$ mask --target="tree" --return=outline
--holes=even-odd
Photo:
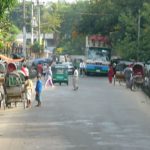
[[[140,48],[142,51],[139,56],[140,56],[140,59],[143,60],[143,57],[145,61],[150,60],[150,41],[149,43],[150,39],[150,22],[149,18],[150,14],[150,3],[144,3],[143,6],[141,14],[141,18],[142,22],[141,31],[140,44]]]
[[[24,21],[23,18],[23,5],[22,3],[18,3],[14,9],[12,9],[10,13],[10,17],[9,17],[11,22],[21,30],[22,30]],[[27,32],[31,32],[31,4],[33,3],[26,1],[25,3],[26,9],[25,14],[26,12],[25,16],[26,15],[25,21],[26,25],[26,30]]]
[[[0,0],[0,18],[2,18],[5,12],[14,6],[17,2],[17,0]]]
[[[149,41],[150,40],[149,33],[150,29],[149,28],[150,24],[149,20],[150,10],[150,0],[125,0],[127,1],[121,0],[102,0],[100,1],[96,0],[92,0],[88,3],[87,4],[86,15],[83,15],[78,27],[78,32],[79,32],[87,34],[98,34],[98,33],[106,35],[110,37],[112,44],[114,50],[115,48],[115,53],[122,56],[122,57],[130,59],[131,58],[142,60],[143,60],[145,54],[149,54],[146,56],[150,58],[149,53],[150,46]],[[141,21],[140,25],[138,25],[139,17],[139,10],[141,10]],[[140,37],[138,42],[138,33],[139,27],[137,26],[140,26]],[[144,11],[144,15],[143,17],[143,13]]]
[[[43,48],[37,40],[36,43],[35,41],[31,48],[34,53],[39,54],[40,54],[40,53],[43,49]]]
[[[115,40],[113,40],[113,46],[116,50],[116,52],[121,56],[130,59],[131,57],[135,59],[136,59],[137,55],[135,55],[137,50],[137,17],[134,17],[130,11],[127,12],[129,13],[121,13],[118,19],[118,23],[117,26],[120,27],[116,31],[112,33],[111,38]]]
[[[82,16],[82,12],[86,9],[85,2],[80,1],[76,1],[78,2],[74,4],[62,3],[58,3],[57,6],[59,15],[60,14],[62,22],[61,21],[60,34],[60,41],[58,47],[62,47],[64,49],[63,53],[66,54],[84,54],[83,49],[83,48],[85,44],[85,38],[84,34],[79,33],[78,31],[78,27]]]
[[[15,41],[16,37],[16,36],[19,32],[19,29],[9,21],[8,13],[7,15],[5,14],[4,13],[3,18],[0,19],[0,30],[1,28],[0,33],[0,48],[3,49],[7,49],[8,52],[8,47],[10,50],[11,44],[11,43]]]
[[[110,0],[104,0],[98,1],[94,0],[96,1],[91,1],[91,3],[87,3],[87,9],[85,13],[83,13],[81,21],[79,25],[79,32],[87,34],[97,34],[99,33],[105,35],[109,35],[109,34],[113,29],[113,27],[116,23],[117,22],[119,13],[117,12],[120,10],[116,9],[116,5]]]
[[[57,30],[59,30],[61,22],[61,20],[60,16],[57,12],[57,6],[56,8],[54,3],[49,3],[48,7],[43,7],[43,9],[41,11],[41,22],[42,22],[40,27],[41,29],[42,34],[43,32],[43,41],[46,41],[45,40],[45,34],[48,33],[55,33],[53,34],[60,32]],[[43,46],[45,47],[45,43],[43,42]]]

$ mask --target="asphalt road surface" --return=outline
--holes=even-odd
[[[42,107],[38,108],[33,106],[37,104],[34,100],[32,108],[24,110],[22,105],[20,103],[17,108],[3,110],[2,108],[0,111],[0,150],[150,150],[150,100],[139,90],[132,92],[123,85],[118,84],[115,86],[109,84],[107,78],[103,77],[83,77],[85,78],[80,78],[78,91],[73,91],[71,81],[70,82],[69,86],[64,84],[60,86],[56,84],[54,88],[49,87],[49,88],[43,90],[42,99]]]

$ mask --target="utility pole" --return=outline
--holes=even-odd
[[[40,7],[39,0],[37,0],[38,12],[38,41],[40,45]]]
[[[33,27],[34,23],[33,16],[33,11],[34,3],[32,1],[31,10],[31,45],[33,45],[34,39]]]
[[[25,8],[25,0],[23,0],[23,52],[25,59],[26,57],[26,22],[25,19],[26,21]]]
[[[138,20],[138,33],[137,42],[138,46],[137,55],[137,61],[139,59],[140,45],[140,30],[141,20],[141,16],[140,11],[139,9]]]

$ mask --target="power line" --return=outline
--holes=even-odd
[[[104,14],[96,13],[82,12],[74,12],[77,14],[83,15],[96,16],[106,16],[110,15],[111,16],[113,14]],[[68,13],[70,12],[64,11],[58,11],[56,12],[63,13]]]

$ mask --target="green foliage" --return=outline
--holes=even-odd
[[[59,14],[55,11],[57,11],[57,8],[55,8],[53,3],[49,3],[45,8],[45,6],[41,6],[40,8],[41,16],[40,15],[41,22],[41,26],[40,26],[42,34],[43,33],[47,33],[57,31],[57,30],[60,26],[61,21],[60,18]],[[23,7],[22,3],[20,3],[12,10],[10,18],[13,23],[21,30],[23,26]],[[25,23],[26,21],[26,28],[27,32],[31,32],[31,2],[26,1],[25,6],[26,4],[26,11],[25,9],[26,18]],[[36,17],[36,21],[37,23],[38,12],[37,12],[39,8],[35,5],[34,6],[34,11],[33,9],[34,15],[35,19]],[[37,28],[38,27],[34,28],[37,29]]]
[[[83,34],[79,34],[78,31],[78,27],[82,17],[82,13],[86,10],[86,5],[84,4],[88,2],[86,2],[79,1],[75,4],[59,3],[57,5],[57,10],[60,15],[62,22],[61,20],[60,35],[59,33],[60,37],[58,47],[63,47],[64,51],[62,52],[65,54],[82,54],[84,53],[85,41],[85,37]]]
[[[23,5],[22,3],[18,3],[18,5],[16,5],[16,7],[12,10],[10,14],[10,18],[11,22],[21,30],[22,30],[24,21],[23,18]],[[25,18],[26,26],[26,30],[27,32],[31,32],[31,4],[33,3],[26,1],[25,4],[26,8],[25,10],[26,20]]]
[[[41,44],[37,41],[35,42],[34,43],[31,47],[32,51],[35,53],[41,53],[39,52],[43,51],[43,47],[44,46],[40,45]]]
[[[80,55],[84,55],[85,41],[85,36],[81,35],[77,36],[79,37],[67,39],[63,39],[60,43],[59,46],[63,48],[63,52],[61,53],[65,54],[69,54]]]
[[[17,0],[0,0],[0,18],[2,18],[6,10],[7,10],[13,7],[17,2]]]
[[[144,61],[142,60],[150,59],[150,51],[149,53],[150,46],[149,42],[150,38],[150,18],[149,20],[150,12],[150,0],[125,0],[127,1],[121,0],[94,0],[87,4],[87,10],[86,8],[87,15],[83,15],[78,27],[78,31],[82,33],[89,34],[95,34],[100,33],[109,36],[111,39],[113,48],[116,55],[120,55],[121,57],[131,59],[129,58],[136,59]],[[140,28],[138,28],[139,15],[142,16],[141,17]],[[138,36],[138,32],[139,34],[139,39]],[[140,14],[139,14],[139,10],[140,10]]]
[[[55,4],[51,3],[48,3],[50,4],[46,7],[43,7],[41,11],[41,23],[42,21],[41,25],[41,29],[43,33],[56,32],[57,32],[60,27],[61,21],[60,16],[57,12],[57,7],[56,9]]]
[[[13,37],[15,37],[17,31],[15,30],[16,31],[12,30],[15,28],[11,23],[8,18],[9,12],[12,7],[17,3],[17,0],[0,0],[0,50],[5,49],[7,46],[7,48],[9,47],[11,43],[14,39]]]
[[[85,40],[85,36],[89,34],[101,34],[110,37],[112,44],[113,49],[115,54],[120,56],[124,58],[133,59],[146,60],[150,59],[150,18],[149,20],[150,12],[150,0],[101,0],[79,1],[79,0],[75,3],[71,4],[63,2],[61,3],[50,3],[45,7],[41,7],[41,31],[44,33],[48,32],[52,32],[59,33],[59,38],[57,47],[61,47],[64,49],[63,53],[78,54],[84,54]],[[22,7],[20,3],[19,10],[16,9],[12,19],[21,30],[22,28]],[[29,2],[28,8],[27,15],[30,20],[31,12],[31,3]],[[140,27],[138,29],[139,14],[141,18]],[[30,32],[30,23],[31,22],[27,20],[28,27]],[[140,36],[138,37],[138,32]],[[36,8],[34,11],[36,12]]]
[[[83,15],[82,14],[82,19],[79,25],[79,30],[77,31],[87,34],[96,34],[100,33],[106,35],[107,35],[113,30],[113,26],[116,24],[118,17],[118,10],[114,4],[111,0],[102,0],[100,1],[94,1],[96,2],[91,1],[91,3],[87,3],[87,9]]]
[[[0,30],[1,28],[0,33],[0,49],[3,49],[9,46],[10,48],[11,43],[15,41],[16,37],[16,36],[19,32],[19,29],[9,21],[9,19],[7,15],[3,15],[3,16],[0,20]]]

